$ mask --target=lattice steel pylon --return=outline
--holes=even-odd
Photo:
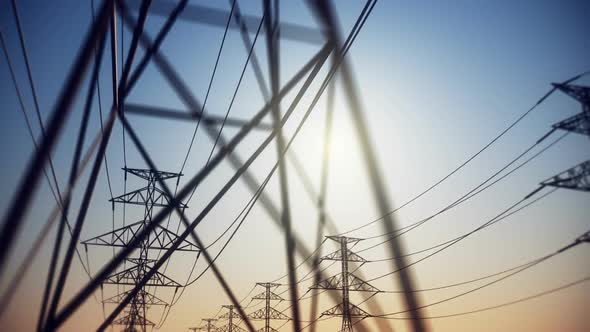
[[[557,89],[563,92],[580,102],[582,107],[582,112],[568,118],[557,123],[552,126],[554,130],[563,130],[582,134],[590,137],[590,87],[568,84],[553,83],[553,86]]]
[[[341,261],[341,272],[340,274],[321,281],[317,284],[311,287],[311,289],[338,290],[342,291],[342,302],[335,306],[323,312],[321,316],[342,316],[342,324],[341,331],[346,332],[353,331],[352,324],[353,318],[358,319],[363,319],[371,316],[370,314],[350,302],[350,291],[379,293],[381,291],[359,278],[349,271],[349,262],[353,262],[362,264],[367,261],[357,254],[351,251],[347,245],[357,243],[363,239],[340,236],[327,236],[327,238],[339,243],[340,248],[334,252],[321,258],[321,260]]]
[[[220,327],[215,330],[217,332],[245,332],[245,330],[233,322],[234,319],[244,319],[239,313],[234,312],[235,306],[233,305],[223,305],[222,307],[228,310],[228,312],[218,317],[228,320],[228,324],[224,325]]]
[[[240,178],[254,194],[263,186],[252,173],[251,166],[272,142],[285,141],[278,150],[281,160],[339,67],[376,1],[368,0],[347,37],[339,38],[327,34],[320,20],[313,26],[283,22],[279,17],[278,2],[264,1],[263,15],[242,15],[235,0],[230,10],[193,4],[186,0],[171,2],[130,0],[126,1],[104,0],[97,9],[87,33],[67,74],[47,121],[47,129],[22,176],[23,182],[17,189],[0,227],[0,272],[5,272],[9,252],[15,245],[40,182],[44,167],[57,145],[74,110],[75,100],[83,98],[83,89],[88,81],[84,114],[89,114],[93,104],[110,35],[110,56],[112,83],[112,100],[110,109],[88,149],[84,149],[86,130],[92,117],[82,116],[76,152],[72,157],[70,170],[71,178],[64,192],[72,192],[85,169],[89,169],[85,183],[77,185],[84,192],[62,264],[51,264],[40,316],[40,330],[57,331],[100,288],[106,279],[125,280],[135,285],[132,291],[115,296],[113,300],[122,300],[97,329],[103,330],[122,314],[148,284],[152,284],[152,277],[168,260],[174,251],[185,245],[189,236],[198,244],[216,277],[250,329],[251,325],[235,297],[230,285],[224,282],[223,273],[217,269],[194,229],[204,220]],[[67,301],[63,298],[75,251],[86,223],[88,211],[103,164],[108,169],[106,155],[115,124],[118,120],[149,169],[159,169],[137,134],[135,124],[128,116],[133,114],[160,119],[190,121],[201,124],[206,136],[219,143],[217,151],[206,165],[194,173],[184,186],[179,187],[177,200],[185,201],[226,159],[236,172],[224,185],[215,188],[216,193],[193,220],[189,220],[178,205],[170,207],[168,197],[173,196],[158,176],[161,191],[153,192],[153,206],[168,206],[155,213],[150,223],[140,222],[131,227],[104,237],[95,238],[92,244],[122,247],[120,251],[110,259]],[[210,115],[208,110],[167,57],[163,48],[177,20],[239,30],[245,47],[253,54],[250,64],[254,69],[261,92],[266,95],[264,103],[252,116],[242,120]],[[149,64],[154,64],[185,107],[181,110],[147,104],[133,105],[126,99],[137,87]],[[164,254],[155,261],[143,262],[151,266],[146,274],[139,267],[114,276],[120,268],[144,243],[157,244],[147,239],[169,236],[166,230],[155,236],[165,219],[174,212],[178,213],[187,229],[169,242],[157,242]],[[276,225],[286,232],[285,241],[288,247],[289,279],[295,284],[294,253],[306,258],[310,251],[298,235],[292,234],[283,219],[288,221],[288,206],[277,205],[261,190],[260,201]],[[281,54],[278,41],[285,39],[316,45],[312,56],[290,76],[280,74]],[[257,37],[252,42],[251,36],[262,30],[267,37],[271,92],[264,93],[267,88],[254,48]],[[257,146],[254,152],[243,159],[236,150],[250,133],[261,128],[269,133]],[[117,29],[119,17],[132,34],[126,54],[121,57],[122,66],[118,69]],[[312,100],[300,121],[296,133],[283,139],[282,127],[294,121],[294,114],[308,99]],[[152,39],[146,25],[153,15],[163,16],[164,22]],[[54,247],[57,258],[61,247],[66,220],[61,218]],[[140,190],[120,198],[136,205],[147,191]],[[297,296],[291,296],[294,326],[299,325]],[[222,131],[223,126],[238,126],[238,132],[228,138]],[[274,121],[271,125],[261,122],[272,112]],[[282,192],[288,193],[287,182],[281,181]],[[53,288],[53,267],[58,278]],[[347,69],[345,77],[348,82],[352,76]],[[160,281],[171,281],[158,275]],[[290,287],[295,294],[298,288]],[[57,203],[55,211],[61,211]],[[68,204],[70,195],[65,195]],[[130,280],[141,279],[139,283]]]
[[[213,323],[217,321],[217,319],[213,318],[204,318],[206,319],[202,319],[202,323],[205,322],[205,326],[195,327],[189,327],[189,331],[190,330],[194,332],[199,331],[203,331],[212,332],[217,330]]]
[[[582,107],[582,112],[557,123],[553,125],[553,131],[558,129],[585,135],[590,137],[590,87],[568,84],[553,83],[554,87],[570,96],[580,102]],[[556,175],[540,183],[541,187],[549,186],[554,187],[570,189],[588,192],[590,191],[590,160],[587,160]]]
[[[577,190],[581,191],[590,192],[590,160],[581,163],[546,180],[541,182],[541,186],[547,186],[563,188]]]
[[[253,320],[265,320],[265,326],[257,331],[261,332],[271,332],[278,331],[270,326],[270,320],[291,320],[288,316],[271,307],[271,301],[283,301],[283,298],[272,291],[274,289],[280,285],[280,284],[269,282],[263,283],[257,283],[256,285],[266,288],[264,292],[252,297],[253,300],[265,300],[265,307],[248,314],[248,317]]]
[[[115,203],[129,204],[144,206],[144,214],[143,219],[137,222],[98,236],[82,242],[86,245],[92,245],[116,247],[128,247],[139,233],[151,222],[155,207],[165,207],[171,204],[174,200],[156,186],[156,181],[179,178],[182,174],[144,169],[128,168],[123,168],[126,177],[131,174],[147,181],[147,185],[142,188],[125,193],[110,200],[114,207]],[[155,261],[149,258],[149,251],[155,249],[168,249],[179,236],[163,227],[159,226],[157,231],[143,239],[136,247],[139,251],[139,257],[126,259],[131,263],[131,267],[112,274],[101,282],[106,284],[135,286],[142,280]],[[156,325],[146,318],[147,310],[153,305],[169,305],[164,301],[145,290],[146,286],[160,287],[181,287],[181,285],[160,272],[156,272],[143,287],[141,287],[128,306],[123,316],[113,321],[113,325],[125,325],[125,331],[135,330],[135,326],[140,326],[143,332],[147,327]],[[131,289],[104,300],[103,303],[120,303],[129,295]],[[197,246],[185,240],[179,250],[199,252]],[[178,203],[182,209],[186,208],[186,204]]]

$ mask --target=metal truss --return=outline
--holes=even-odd
[[[582,112],[568,118],[553,125],[553,130],[559,129],[585,135],[590,137],[590,87],[564,83],[553,83],[554,87],[559,90],[578,101],[582,106]]]
[[[133,168],[123,167],[122,170],[129,174],[131,174],[143,179],[149,182],[154,183],[158,181],[181,177],[184,174],[164,171],[159,170],[145,169]]]
[[[348,302],[348,306],[345,306],[344,303],[341,303],[323,312],[322,315],[329,316],[348,316],[352,318],[366,318],[371,316],[370,314],[357,306]],[[341,331],[352,331],[352,327],[347,325],[346,328],[344,325]]]
[[[149,258],[149,251],[156,249],[170,249],[179,238],[176,234],[158,225],[152,234],[140,241],[136,241],[139,233],[151,222],[154,207],[166,207],[173,204],[184,209],[186,205],[178,202],[165,192],[156,187],[156,183],[171,179],[178,178],[183,174],[148,169],[130,168],[124,167],[125,177],[130,174],[147,181],[147,187],[127,193],[109,200],[113,203],[133,204],[144,206],[144,219],[137,222],[82,242],[86,245],[93,245],[139,249],[139,257],[125,259],[134,265],[122,271],[113,273],[102,280],[103,284],[136,286],[146,275],[157,261]],[[132,298],[126,316],[113,320],[113,324],[126,325],[126,329],[134,329],[134,326],[141,326],[143,331],[149,326],[155,325],[144,317],[148,309],[153,305],[167,305],[167,303],[146,291],[144,287],[173,287],[178,288],[182,285],[168,277],[158,271],[154,271],[142,287],[135,293],[131,290],[115,295],[102,303],[122,304],[128,298]],[[184,239],[178,250],[199,252],[198,246]]]
[[[215,330],[217,332],[244,332],[247,331],[237,325],[232,321],[235,319],[244,319],[242,315],[239,313],[234,312],[234,309],[238,309],[233,305],[223,305],[222,307],[228,310],[228,312],[218,317],[220,318],[227,319],[228,323],[220,327]]]
[[[552,83],[554,87],[580,102],[582,107],[582,112],[557,123],[552,126],[554,130],[559,129],[585,135],[590,137],[590,87],[571,84]]]
[[[144,266],[148,264],[143,264],[139,264],[112,275],[105,279],[103,283],[107,284],[130,285],[136,285],[138,278],[144,275],[146,270],[151,268]],[[145,284],[145,286],[173,287],[180,287],[183,286],[171,279],[161,273],[156,271]]]
[[[250,319],[257,320],[263,320],[267,319],[274,320],[290,320],[290,318],[284,314],[273,308],[269,308],[267,311],[265,308],[263,308],[253,312],[248,315]]]
[[[260,286],[265,288],[265,291],[259,294],[252,297],[252,299],[257,300],[270,300],[283,301],[284,299],[280,296],[271,291],[271,288],[275,288],[279,286],[280,286],[280,284],[267,282],[268,283],[257,283],[256,285]]]
[[[547,186],[570,189],[588,192],[590,191],[590,160],[586,161],[552,177],[542,182],[541,181],[541,186]]]
[[[144,221],[139,221],[137,222],[115,230],[84,241],[81,243],[88,245],[93,245],[115,247],[126,247],[131,245],[144,226]],[[163,250],[171,248],[172,246],[178,238],[177,234],[159,225],[158,225],[152,234],[149,238],[147,243],[142,244],[135,246],[146,245],[151,249]],[[178,251],[199,252],[200,250],[197,246],[185,238],[176,250]]]
[[[155,323],[149,320],[144,317],[138,311],[134,312],[130,311],[123,316],[113,321],[112,325],[122,325],[128,327],[123,331],[137,331],[133,326],[155,326]]]
[[[203,321],[201,322],[205,322],[206,325],[205,326],[195,327],[189,327],[189,331],[190,330],[194,332],[199,331],[205,331],[210,332],[217,331],[217,329],[213,323],[217,321],[217,319],[213,318],[206,318],[201,320]]]
[[[143,302],[147,307],[157,305],[163,305],[165,306],[169,304],[156,296],[144,290],[140,290],[137,296],[138,298],[142,299]],[[116,304],[120,303],[127,296],[128,296],[131,291],[129,290],[124,292],[123,292],[109,298],[103,300],[102,302],[106,304]]]
[[[367,262],[367,260],[355,253],[349,249],[347,249],[345,257],[346,257],[348,262],[365,263]],[[343,254],[340,249],[331,253],[320,258],[321,261],[327,260],[330,261],[342,261],[343,259]]]
[[[380,292],[380,290],[359,278],[350,272],[348,272],[345,276],[341,274],[333,276],[327,279],[322,281],[315,285],[309,288],[314,289],[337,290],[343,290],[346,286],[350,291],[369,292],[374,292],[372,293]]]
[[[215,329],[215,332],[246,332],[246,330],[242,328],[235,324],[229,324],[222,326]]]
[[[168,196],[165,192],[158,188],[144,187],[116,197],[109,201],[116,203],[122,203],[145,206],[147,204],[148,204],[154,207],[164,207],[168,206],[172,204],[172,198]],[[180,208],[187,208],[187,206],[179,202]]]
[[[227,118],[204,114],[200,115],[196,113],[188,113],[185,111],[158,106],[146,105],[142,105],[130,103],[125,103],[125,112],[129,114],[133,114],[158,118],[167,118],[173,120],[178,120],[194,122],[201,122],[209,126],[218,126],[222,124],[225,126],[240,128],[248,124],[247,120],[232,118]],[[267,132],[273,129],[272,125],[263,123],[259,123],[252,128],[254,129]]]
[[[588,136],[590,136],[590,112],[585,111],[577,114],[555,124],[552,127],[557,130],[558,129],[572,132]]]
[[[330,309],[322,313],[322,316],[342,316],[342,322],[341,331],[353,331],[353,327],[352,318],[365,318],[371,316],[366,312],[350,302],[349,291],[378,293],[380,290],[349,272],[348,262],[366,262],[363,258],[353,253],[348,247],[349,244],[358,243],[362,239],[343,237],[345,236],[328,236],[325,237],[338,243],[340,248],[340,254],[328,254],[329,260],[341,261],[341,273],[320,282],[309,289],[339,290],[342,294],[342,302]],[[349,259],[349,253],[354,255]]]
[[[571,97],[577,100],[582,104],[583,111],[587,112],[590,111],[590,87],[583,86],[566,83],[567,84],[559,83],[553,83],[552,85],[557,89],[565,93]]]
[[[264,292],[252,297],[252,299],[257,300],[265,300],[265,307],[248,314],[248,318],[255,320],[264,320],[265,324],[263,328],[257,330],[261,332],[266,332],[277,331],[271,327],[270,322],[272,320],[291,320],[288,316],[271,307],[271,301],[283,301],[283,298],[273,292],[272,289],[276,289],[280,284],[268,282],[263,283],[257,283],[256,285],[266,288]]]
[[[271,9],[270,0],[264,3],[264,17],[255,17],[234,13],[236,25],[230,25],[230,29],[239,29],[246,45],[253,26],[265,19],[273,24],[265,23],[267,37],[272,94],[263,108],[244,124],[234,123],[241,128],[230,141],[220,135],[220,149],[208,165],[198,172],[178,191],[178,195],[173,195],[164,182],[164,177],[155,176],[152,181],[160,187],[148,187],[116,197],[112,203],[136,204],[147,203],[145,223],[140,231],[134,230],[130,240],[119,240],[115,244],[128,243],[99,269],[94,277],[67,301],[61,301],[75,248],[79,241],[115,122],[119,120],[150,170],[158,169],[136,135],[124,112],[125,100],[150,61],[154,63],[177,93],[193,119],[202,119],[207,136],[215,138],[220,120],[207,120],[204,109],[161,52],[160,47],[177,19],[220,26],[220,22],[232,16],[231,12],[190,5],[184,0],[166,5],[160,2],[140,1],[104,0],[69,72],[48,120],[47,131],[23,176],[24,180],[6,214],[0,232],[0,273],[5,266],[8,251],[13,245],[22,226],[22,220],[39,185],[41,172],[62,131],[83,83],[97,80],[107,35],[111,33],[111,51],[113,75],[113,103],[104,126],[88,156],[91,171],[83,188],[79,211],[62,265],[50,264],[56,271],[56,283],[49,282],[47,299],[48,309],[42,308],[42,321],[39,330],[54,331],[60,328],[93,293],[140,247],[140,257],[133,259],[147,267],[144,271],[138,271],[133,289],[127,293],[98,329],[103,331],[111,322],[119,322],[122,318],[114,319],[123,312],[134,314],[126,321],[148,325],[144,314],[138,319],[140,310],[134,307],[141,303],[137,297],[172,254],[190,235],[197,248],[204,248],[193,230],[241,176],[249,188],[256,188],[256,182],[248,168],[273,139],[284,142],[278,146],[279,163],[294,137],[288,142],[282,137],[281,130],[331,54],[334,60],[305,115],[305,120],[336,71],[344,64],[346,87],[353,79],[342,59],[374,5],[374,1],[367,2],[348,38],[344,44],[331,16],[321,6],[330,4],[312,4],[320,27],[310,28],[279,22],[276,5]],[[223,160],[229,160],[236,172],[192,222],[186,218],[181,203]],[[282,38],[322,45],[321,50],[280,88],[278,41]],[[187,229],[165,247],[163,255],[155,262],[147,257],[149,238],[171,211],[177,211]],[[243,161],[235,153],[235,148],[253,129],[263,129],[271,132],[252,155]],[[118,80],[116,28],[118,16],[134,34]],[[287,181],[281,181],[282,204],[280,209],[261,194],[261,203],[278,226],[288,225],[288,210]],[[226,293],[251,331],[252,327],[225,279],[205,249],[203,255]],[[152,40],[143,29],[148,13],[166,16],[165,21],[156,37]],[[295,252],[304,257],[310,252],[297,236],[284,228],[291,263]],[[83,154],[77,152],[73,158],[68,192],[72,189],[79,173],[78,164]],[[296,97],[282,115],[279,105],[292,92]],[[65,224],[62,219],[54,248],[62,248],[61,235]],[[135,19],[126,5],[139,6],[139,13]],[[88,108],[92,105],[94,85],[88,88]],[[272,128],[261,121],[272,112],[273,116]],[[94,59],[91,80],[85,78]],[[292,297],[294,312],[298,309],[297,297]],[[148,172],[140,171],[134,175],[149,177]],[[289,279],[294,281],[295,271],[291,267]],[[128,324],[124,330],[131,331],[136,329]],[[84,136],[80,133],[78,141],[84,143]],[[136,52],[139,46],[145,48],[143,53]],[[281,209],[283,217],[274,218]],[[85,127],[88,122],[86,118],[80,126]],[[351,101],[351,108],[359,109]],[[295,324],[300,322],[296,313]],[[153,207],[163,208],[156,212]]]

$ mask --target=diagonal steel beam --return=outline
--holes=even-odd
[[[166,119],[196,122],[201,117],[203,122],[207,124],[216,126],[221,124],[224,122],[224,117],[213,115],[196,113],[194,112],[188,113],[185,111],[157,106],[136,104],[132,103],[125,103],[125,112],[127,113]],[[225,121],[225,126],[242,127],[247,123],[247,120],[232,118],[227,118]],[[272,129],[272,125],[262,123],[257,125],[254,129],[264,131],[268,131]]]
[[[72,315],[75,310],[100,286],[100,281],[114,271],[131,252],[134,244],[130,244],[130,247],[123,249],[98,272],[94,279],[81,290],[67,303],[56,317],[54,324],[55,328],[59,326]],[[174,201],[182,201],[195,186],[199,185],[208,174],[229,154],[234,150],[237,145],[256,124],[260,122],[270,109],[270,105],[267,104],[251,121],[248,125],[241,129],[239,133],[225,146],[220,149],[218,153],[212,160],[210,164],[194,176],[182,189],[176,197]],[[203,211],[185,232],[178,238],[184,240],[215,205],[220,198],[227,191],[254,160],[261,151],[260,149],[259,153],[250,157],[244,166],[228,183],[210,204]],[[309,85],[322,66],[332,49],[330,45],[326,45],[319,54],[314,67],[295,100],[298,102]],[[134,241],[140,241],[152,231],[171,211],[174,207],[170,206],[159,211],[150,224],[146,226]],[[158,263],[151,271],[157,270],[170,255],[174,247],[163,255]],[[275,135],[274,132],[263,142],[262,148],[269,144]],[[290,109],[284,116],[285,122],[293,109]],[[281,92],[286,93],[284,88]],[[178,240],[175,245],[179,244]]]
[[[225,27],[230,11],[219,9],[196,4],[189,4],[179,18],[186,21],[195,23],[208,25],[221,28]],[[319,45],[325,44],[325,40],[322,31],[315,28],[285,22],[280,25],[281,38],[298,42]],[[174,6],[174,3],[167,1],[160,0],[153,3],[150,10],[150,14],[167,17]],[[244,23],[250,31],[255,31],[261,18],[244,14],[243,19]],[[141,0],[128,0],[127,2],[133,8],[139,8],[139,4]],[[234,25],[230,25],[229,29],[240,29]]]
[[[360,143],[372,186],[373,194],[377,207],[382,215],[386,215],[382,224],[384,231],[388,233],[393,232],[396,228],[396,222],[392,215],[386,213],[392,210],[389,197],[383,180],[375,151],[371,143],[368,126],[356,84],[352,71],[345,59],[340,68],[340,72],[350,110],[354,120],[355,127]],[[399,283],[404,292],[403,297],[411,318],[410,322],[413,330],[417,332],[428,331],[423,319],[421,314],[416,308],[420,308],[420,302],[414,291],[415,287],[415,282],[410,269],[399,269],[408,265],[404,256],[405,250],[401,240],[396,238],[389,242],[392,256],[396,258],[393,262],[394,268],[399,270]],[[340,45],[343,44],[332,3],[327,1],[310,1],[309,5],[314,10],[316,17],[323,25],[329,39]]]
[[[9,253],[16,236],[22,225],[22,219],[28,209],[32,197],[37,189],[43,168],[62,130],[67,118],[71,112],[71,107],[77,95],[88,67],[94,55],[95,45],[105,32],[107,27],[110,11],[113,6],[113,1],[105,1],[100,10],[96,23],[92,27],[85,38],[83,46],[78,54],[74,63],[69,72],[62,89],[53,108],[47,127],[46,134],[40,144],[39,148],[30,161],[25,172],[18,190],[3,220],[0,232],[0,275],[4,267]]]
[[[285,162],[280,157],[285,150],[285,142],[282,130],[280,126],[281,115],[280,102],[273,103],[272,114],[273,122],[277,133],[276,142],[278,160],[281,205],[282,209],[281,214],[281,223],[284,229],[290,297],[292,312],[293,327],[296,332],[301,330],[298,289],[297,284],[297,273],[295,265],[295,257],[289,197],[289,189],[287,171]],[[264,17],[266,17],[265,24],[266,40],[271,90],[273,96],[278,95],[280,80],[280,61],[279,31],[278,26],[280,21],[278,1],[273,1],[272,9],[270,0],[263,0]]]
[[[80,205],[80,210],[74,228],[71,239],[66,251],[61,270],[54,292],[48,314],[47,330],[52,330],[55,314],[60,301],[71,265],[72,257],[77,245],[96,183],[99,171],[102,166],[103,157],[111,134],[113,121],[106,131],[98,151],[97,158],[94,163],[91,175]],[[122,83],[117,86],[119,91],[113,98],[115,107],[120,114],[122,111],[122,101],[125,95],[121,90],[125,86],[138,45],[138,38],[143,32],[146,17],[151,0],[144,0],[142,6],[139,19],[134,29],[132,42],[121,78]],[[116,12],[113,6],[111,21],[113,36],[112,41],[117,40],[114,38]],[[98,75],[98,66],[97,64],[95,75]],[[93,79],[92,85],[95,84],[96,76]],[[115,71],[117,67],[112,67]],[[114,82],[116,86],[116,80]]]

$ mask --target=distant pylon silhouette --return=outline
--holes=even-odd
[[[582,191],[590,192],[590,159],[584,162],[571,168],[548,179],[542,182],[541,181],[541,186],[549,186],[570,189]]]
[[[127,247],[152,219],[154,208],[159,207],[165,207],[173,203],[173,199],[155,185],[157,181],[178,178],[182,174],[145,169],[127,168],[123,168],[126,177],[131,174],[147,181],[147,186],[121,195],[111,199],[114,208],[114,203],[130,204],[144,206],[144,216],[142,220],[82,242],[86,245],[92,245],[116,247]],[[155,232],[139,243],[139,257],[126,259],[132,265],[128,268],[112,274],[103,280],[102,284],[127,285],[134,286],[138,284],[152,267],[154,260],[149,258],[149,249],[168,249],[179,238],[176,234],[162,227],[158,227]],[[160,272],[156,272],[145,285],[134,297],[131,301],[123,316],[113,321],[113,325],[125,325],[124,331],[136,331],[135,326],[140,326],[142,331],[146,332],[146,326],[154,326],[154,323],[146,319],[146,313],[151,305],[169,305],[164,301],[146,291],[145,287],[149,286],[158,287],[181,287],[181,285]],[[106,299],[102,303],[121,303],[131,291],[129,290]],[[200,248],[188,241],[184,241],[179,250],[198,252]],[[182,209],[186,208],[186,204],[178,203]]]
[[[228,324],[225,325],[216,329],[215,331],[218,332],[243,332],[247,331],[242,328],[240,328],[237,324],[233,323],[233,319],[235,318],[239,319],[243,319],[243,317],[241,317],[239,313],[234,312],[235,306],[233,305],[223,305],[222,307],[229,310],[228,311],[227,313],[220,316],[220,318],[228,319]]]
[[[217,331],[216,327],[212,323],[218,320],[214,318],[205,318],[207,319],[202,319],[201,326],[204,321],[206,324],[205,326],[195,327],[189,327],[189,330],[192,330],[193,332],[200,331],[205,331],[210,332]]]
[[[271,290],[281,285],[279,284],[267,282],[265,283],[257,283],[256,285],[264,287],[265,291],[253,297],[252,299],[265,301],[265,307],[248,314],[248,317],[253,320],[265,320],[265,326],[257,331],[259,332],[271,332],[278,331],[270,326],[270,320],[289,320],[290,318],[284,314],[275,309],[271,307],[271,301],[280,301],[284,300],[280,296],[276,294]]]
[[[553,83],[554,87],[570,96],[580,102],[582,107],[582,112],[553,125],[553,130],[548,134],[543,137],[546,137],[551,133],[558,129],[585,135],[590,137],[590,87],[570,84],[565,84]],[[542,182],[541,183],[541,188],[547,186],[590,192],[590,160],[587,160],[552,177]]]
[[[377,293],[381,291],[349,272],[348,262],[366,263],[366,260],[349,249],[348,245],[352,243],[357,243],[363,239],[340,236],[327,236],[327,238],[339,243],[340,249],[321,258],[321,260],[341,261],[341,272],[340,274],[321,281],[316,285],[312,286],[311,289],[338,290],[342,291],[342,302],[334,307],[323,312],[321,316],[342,316],[342,326],[341,331],[345,332],[349,332],[353,331],[352,324],[353,318],[358,319],[363,319],[370,316],[370,314],[350,302],[350,291],[369,292]]]
[[[582,106],[582,112],[557,123],[552,126],[554,130],[558,129],[577,133],[589,136],[590,138],[590,87],[568,84],[553,83],[553,86],[557,89],[563,92],[580,102]]]

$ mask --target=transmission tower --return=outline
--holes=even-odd
[[[271,301],[283,301],[284,299],[278,295],[271,290],[281,285],[280,284],[267,282],[265,283],[257,283],[256,285],[260,286],[265,288],[265,291],[253,297],[252,299],[257,300],[265,300],[265,307],[255,311],[249,314],[248,317],[253,320],[265,320],[265,326],[257,331],[262,332],[271,332],[278,331],[270,326],[270,320],[291,320],[288,316],[271,307]]]
[[[92,144],[84,151],[86,131],[91,117],[83,116],[79,128],[77,147],[70,166],[71,177],[65,192],[73,190],[82,171],[89,169],[86,183],[76,184],[84,192],[62,264],[51,264],[38,325],[48,332],[57,330],[77,313],[79,308],[104,284],[131,285],[134,290],[112,297],[109,303],[120,302],[97,329],[103,330],[124,314],[128,317],[126,330],[132,330],[136,321],[146,326],[145,311],[150,301],[162,304],[147,294],[146,286],[179,287],[178,283],[157,272],[168,260],[175,250],[206,251],[195,231],[197,225],[210,217],[210,213],[240,178],[255,195],[263,185],[253,174],[251,166],[274,140],[277,144],[277,165],[268,177],[278,168],[281,179],[281,205],[274,203],[264,191],[260,190],[260,202],[274,223],[284,231],[291,285],[297,280],[294,256],[307,257],[310,251],[298,235],[291,232],[288,182],[282,157],[288,150],[299,129],[292,136],[283,138],[283,126],[294,121],[294,113],[304,102],[307,108],[297,127],[301,128],[337,72],[341,72],[349,107],[353,113],[359,141],[369,142],[364,116],[352,71],[345,56],[377,1],[368,0],[352,28],[343,35],[338,27],[335,10],[328,1],[308,2],[316,23],[312,26],[282,22],[279,16],[279,1],[263,1],[264,14],[242,15],[235,0],[230,10],[193,4],[185,0],[172,3],[145,1],[122,1],[106,0],[101,2],[65,79],[48,118],[47,129],[22,176],[23,181],[15,191],[14,198],[3,218],[0,230],[0,275],[7,269],[9,252],[16,244],[28,210],[31,206],[52,151],[63,139],[67,121],[74,111],[75,100],[83,98],[85,82],[90,82],[86,94],[85,114],[90,114],[105,57],[112,65],[112,105]],[[181,174],[167,173],[154,174],[162,191],[157,191],[153,180],[150,187],[113,199],[113,203],[144,204],[146,218],[134,224],[89,240],[87,244],[122,248],[68,301],[62,298],[71,270],[75,250],[87,220],[87,214],[102,167],[106,165],[106,156],[115,123],[121,124],[145,163],[152,169],[159,169],[136,132],[136,123],[128,118],[128,114],[154,118],[201,123],[206,136],[220,145],[208,164],[192,174],[190,180],[173,195],[163,181],[168,176],[177,177]],[[255,71],[265,103],[250,117],[244,120],[212,116],[180,73],[162,49],[177,20],[239,30],[246,50],[251,50],[245,63]],[[145,103],[133,104],[126,99],[144,76],[148,64],[154,64],[183,105],[181,111]],[[188,221],[180,204],[169,205],[175,200],[186,201],[198,187],[216,171],[224,160],[229,161],[236,173],[223,185],[215,188],[216,193],[194,220]],[[313,45],[316,51],[290,77],[280,72],[282,62],[279,41],[285,39]],[[371,145],[363,145],[363,153],[373,185],[373,194],[382,213],[390,210],[387,196]],[[242,158],[237,150],[254,130],[271,131],[252,153]],[[258,34],[262,30],[267,39],[268,85],[254,50]],[[118,69],[117,30],[119,20],[133,35],[126,54],[121,57],[122,66]],[[420,305],[413,297],[410,269],[400,271],[407,307],[411,310]],[[159,226],[175,211],[188,226],[179,236]],[[230,286],[225,284],[222,271],[214,274],[250,329],[251,324],[236,299]],[[299,330],[300,320],[297,287],[291,287],[292,315],[295,330]],[[164,23],[156,35],[151,36],[145,24],[154,15],[162,16]],[[54,246],[54,257],[58,257],[66,224],[65,218],[61,218]],[[164,253],[156,260],[149,260],[148,249],[160,248]],[[231,137],[221,132],[224,125],[238,127],[238,132]],[[403,250],[394,238],[391,249],[403,258]],[[411,316],[417,331],[424,331],[418,318]],[[51,287],[54,267],[58,276],[55,287]],[[387,217],[383,225],[395,226],[394,219]],[[205,253],[208,263],[215,270],[215,262]],[[264,123],[264,118],[272,116],[272,124]],[[137,170],[137,174],[150,175],[149,171]],[[153,207],[167,206],[152,214]],[[190,236],[198,246],[185,241]],[[131,269],[126,269],[125,262],[131,262]],[[394,264],[406,266],[401,259]],[[56,202],[55,212],[62,203]],[[66,207],[71,199],[66,195]]]
[[[568,84],[553,83],[554,87],[570,96],[580,102],[582,107],[582,111],[575,115],[557,123],[552,126],[554,131],[558,129],[585,135],[590,137],[590,87]],[[542,187],[548,186],[578,190],[587,192],[590,191],[590,160],[587,160],[540,183]]]
[[[571,189],[589,192],[590,190],[590,159],[584,162],[558,174],[542,182],[541,181],[541,186],[548,186]]]
[[[582,112],[557,123],[553,125],[554,129],[564,130],[590,136],[590,87],[568,84],[553,83],[553,86],[557,89],[565,93],[578,101],[582,104]]]
[[[139,233],[151,222],[154,208],[165,207],[173,204],[173,199],[156,186],[156,181],[179,178],[182,174],[144,169],[123,168],[126,177],[131,174],[148,182],[146,186],[115,197],[110,200],[114,208],[115,203],[128,204],[144,206],[143,219],[139,221],[82,242],[86,245],[92,245],[116,247],[128,247]],[[140,256],[126,259],[132,266],[110,275],[101,282],[105,284],[136,286],[151,268],[155,260],[149,258],[149,251],[155,249],[167,249],[177,240],[178,236],[164,227],[158,226],[157,231],[144,238],[137,247]],[[146,312],[153,305],[168,305],[167,303],[146,290],[147,286],[160,287],[181,287],[181,285],[160,272],[156,272],[144,286],[140,288],[129,304],[123,316],[113,321],[113,325],[125,325],[124,331],[134,331],[136,326],[140,326],[143,332],[147,327],[156,325],[146,318]],[[107,299],[103,302],[115,304],[120,303],[129,295],[132,290],[128,290]],[[198,252],[198,247],[185,240],[178,250]],[[183,203],[177,203],[183,209],[187,208]]]
[[[233,305],[223,305],[222,307],[229,310],[228,311],[228,312],[220,316],[220,318],[223,318],[228,320],[228,324],[225,325],[216,329],[215,331],[218,332],[243,332],[247,331],[232,322],[234,318],[238,319],[242,319],[242,317],[239,313],[235,312],[234,313],[235,306]]]
[[[370,314],[350,302],[350,291],[379,293],[381,291],[359,278],[349,271],[349,262],[364,264],[366,260],[349,249],[348,245],[357,243],[363,239],[340,236],[327,236],[327,238],[339,243],[340,248],[334,252],[321,258],[321,261],[328,260],[341,262],[341,274],[326,279],[311,287],[311,289],[338,290],[342,292],[342,302],[328,310],[323,312],[321,316],[342,316],[342,326],[341,331],[347,332],[353,331],[352,324],[352,319],[363,319],[371,316]]]
[[[207,319],[202,319],[201,326],[204,321],[206,324],[205,326],[195,327],[191,327],[188,329],[194,332],[199,331],[205,331],[210,332],[215,331],[217,330],[213,323],[216,321],[217,321],[217,319],[211,318],[205,318]]]

